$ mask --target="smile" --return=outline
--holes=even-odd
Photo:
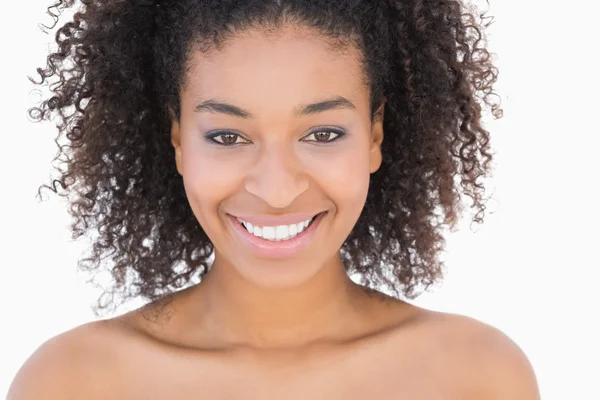
[[[324,216],[328,212],[322,212],[311,218],[296,224],[272,226],[255,226],[250,223],[231,215],[228,216],[233,225],[235,231],[245,245],[253,252],[264,257],[273,258],[288,257],[298,253],[310,244]]]
[[[244,226],[249,233],[266,240],[275,241],[288,240],[295,237],[306,229],[315,219],[318,215],[318,214],[311,218],[296,224],[272,226],[260,226],[254,225],[239,218],[236,219]]]

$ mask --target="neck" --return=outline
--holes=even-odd
[[[222,340],[237,346],[245,346],[255,348],[292,348],[322,341],[335,340],[356,330],[364,311],[359,302],[364,299],[364,293],[359,285],[355,284],[348,276],[338,255],[325,266],[312,278],[299,286],[283,289],[269,289],[258,287],[239,276],[231,266],[219,263],[218,259],[198,287],[199,303],[204,327]]]

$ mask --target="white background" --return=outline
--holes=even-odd
[[[599,219],[595,207],[598,194],[598,94],[600,89],[597,65],[600,36],[588,2],[572,2],[570,8],[546,6],[551,2],[512,0],[492,1],[490,12],[497,20],[488,32],[490,50],[496,53],[500,76],[497,89],[503,97],[504,119],[487,123],[496,153],[496,170],[488,192],[493,195],[485,224],[469,230],[467,214],[460,232],[448,237],[447,275],[443,285],[414,301],[419,305],[449,312],[465,314],[498,327],[519,344],[533,364],[544,399],[600,399],[600,388],[596,384],[600,372],[598,268],[597,249]],[[55,150],[53,123],[33,124],[26,117],[32,87],[25,75],[35,76],[35,67],[45,65],[45,57],[53,38],[40,32],[37,23],[52,24],[45,11],[49,1],[32,0],[9,3],[2,26],[1,98],[0,217],[0,309],[2,325],[0,347],[0,396],[4,396],[19,367],[42,342],[57,334],[95,318],[89,308],[99,293],[85,282],[85,277],[75,271],[83,243],[72,243],[67,228],[69,221],[64,205],[54,196],[39,204],[35,197],[38,186],[47,182]]]

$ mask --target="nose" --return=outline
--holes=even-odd
[[[245,180],[245,189],[250,193],[260,198],[273,208],[284,208],[292,204],[294,200],[307,190],[309,186],[309,181],[305,169],[299,161],[297,155],[287,146],[276,144],[264,149],[259,155],[256,162],[249,172]]]

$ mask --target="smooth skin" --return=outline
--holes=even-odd
[[[270,35],[257,29],[236,34],[223,48],[210,54],[195,53],[181,100],[181,120],[173,120],[171,136],[179,172],[192,210],[216,248],[214,265],[201,283],[176,293],[166,308],[158,301],[118,317],[85,324],[46,341],[20,369],[10,389],[8,400],[52,399],[396,399],[492,399],[539,400],[537,384],[530,363],[517,345],[495,328],[466,317],[426,310],[355,284],[345,272],[338,251],[357,220],[366,200],[370,175],[380,167],[383,132],[383,107],[372,124],[369,115],[369,90],[364,81],[356,49],[334,53],[325,40],[301,27],[287,26]],[[228,214],[277,215],[328,211],[308,248],[292,258],[268,259],[252,253],[233,229]],[[352,104],[299,116],[303,106],[341,97]],[[233,131],[214,140],[235,145],[228,147],[209,141],[205,135],[224,129]],[[344,137],[317,130],[321,126],[346,130]],[[210,106],[207,102],[230,104],[238,108]]]

